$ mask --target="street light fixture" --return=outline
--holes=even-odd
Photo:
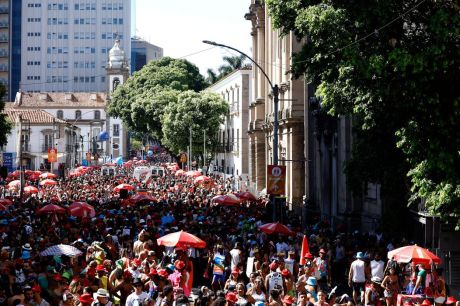
[[[253,59],[243,52],[230,46],[229,46],[211,41],[207,40],[203,40],[203,43],[215,46],[226,48],[234,51],[244,56],[251,61],[254,65],[258,67],[267,80],[271,88],[274,99],[274,110],[273,133],[273,164],[278,166],[278,136],[279,122],[278,118],[279,96],[279,88],[277,84],[274,85],[266,73],[259,64],[256,63]]]

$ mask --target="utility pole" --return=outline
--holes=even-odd
[[[190,130],[189,143],[190,141],[189,146],[189,171],[191,170],[192,166],[192,126],[190,126]]]
[[[203,134],[203,169],[206,165],[206,132],[204,129]]]
[[[19,131],[19,144],[18,151],[17,164],[19,165],[20,177],[20,201],[22,201],[23,192],[24,184],[24,175],[22,165],[22,161],[23,143],[23,139],[22,135],[23,131],[22,120],[22,115],[18,115]]]

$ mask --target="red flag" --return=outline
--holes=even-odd
[[[300,258],[300,264],[303,265],[306,263],[305,259],[305,255],[308,253],[310,253],[308,242],[306,235],[304,235],[303,238],[301,251]]]

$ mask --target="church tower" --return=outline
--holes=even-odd
[[[109,104],[113,93],[118,86],[125,83],[129,76],[130,69],[128,63],[125,53],[120,47],[120,40],[116,39],[113,47],[109,52],[108,62],[106,66],[107,94]],[[128,135],[127,130],[120,119],[117,118],[107,117],[107,130],[110,131],[111,140],[106,142],[106,152],[111,152],[112,159],[115,159],[121,156],[126,159],[129,157],[128,146]]]

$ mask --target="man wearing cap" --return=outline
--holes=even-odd
[[[316,266],[316,277],[318,281],[318,285],[320,290],[327,290],[328,288],[328,283],[330,283],[330,266],[328,258],[326,256],[326,252],[322,247],[319,252],[319,257],[318,257],[314,259],[314,263]]]
[[[105,265],[99,264],[96,268],[97,275],[96,278],[100,280],[99,281],[100,287],[106,290],[107,290],[108,282],[108,278],[106,274],[106,270],[104,266]]]
[[[276,287],[280,287],[285,289],[282,276],[280,272],[277,272],[278,264],[275,260],[269,266],[270,271],[268,275],[265,278],[265,289],[266,287],[268,292],[269,292]]]
[[[39,285],[35,285],[32,287],[33,297],[33,298],[31,302],[29,302],[29,305],[40,306],[50,306],[50,303],[49,303],[44,299],[41,297],[41,288]]]
[[[135,278],[133,281],[134,292],[129,295],[126,300],[126,306],[143,305],[143,304],[149,297],[147,293],[143,291],[143,284],[140,278]]]
[[[353,290],[353,297],[355,304],[362,302],[358,298],[360,295],[361,291],[364,291],[366,278],[365,273],[365,264],[363,260],[365,255],[361,252],[358,252],[356,256],[356,260],[351,263],[350,270],[348,280],[348,284]]]

